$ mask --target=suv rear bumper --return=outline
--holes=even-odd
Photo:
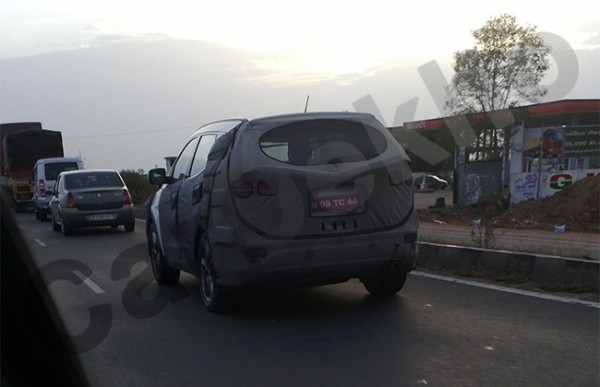
[[[389,231],[341,237],[322,238],[306,240],[275,240],[262,238],[252,232],[252,243],[242,245],[235,243],[215,243],[213,247],[214,264],[218,274],[218,281],[221,285],[228,286],[283,284],[297,286],[343,282],[351,278],[366,278],[379,272],[385,263],[391,261],[398,262],[406,272],[410,271],[416,266],[418,217],[414,214],[402,227]]]

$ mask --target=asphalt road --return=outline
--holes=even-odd
[[[153,281],[148,265],[143,223],[139,221],[135,233],[126,233],[122,228],[83,230],[68,238],[52,230],[49,222],[41,223],[31,214],[17,214],[16,219],[65,321],[89,380],[93,386],[151,386],[155,385],[246,386],[486,386],[599,386],[600,318],[598,304],[573,304],[570,300],[548,299],[422,275],[409,275],[406,286],[394,299],[380,300],[369,297],[359,282],[292,291],[249,292],[240,297],[238,308],[231,313],[219,315],[208,313],[201,306],[195,277],[183,275],[178,285],[170,288],[158,287]]]

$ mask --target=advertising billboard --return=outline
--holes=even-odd
[[[515,204],[524,201],[551,196],[574,183],[589,176],[600,175],[600,169],[589,169],[587,170],[575,170],[555,172],[535,172],[515,173],[511,175],[510,184],[510,203]]]
[[[523,156],[531,158],[576,157],[585,157],[597,155],[600,150],[600,127],[596,124],[591,126],[565,126],[541,128],[528,128],[522,131],[523,138],[522,145]]]

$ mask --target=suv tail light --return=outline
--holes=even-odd
[[[131,196],[128,190],[126,189],[124,189],[123,192],[124,198],[123,205],[128,205],[133,204],[133,201]]]
[[[45,183],[44,179],[40,179],[38,182],[39,190],[39,194],[42,196],[46,195],[45,194]]]
[[[247,198],[251,196],[253,192],[253,187],[251,182],[249,181],[237,181],[232,183],[232,188],[234,192],[235,195],[239,198]]]
[[[69,192],[66,197],[66,207],[69,208],[76,208],[77,206],[74,200],[74,198],[71,192]]]
[[[232,188],[235,195],[239,198],[247,198],[251,196],[254,192],[254,186],[251,181],[243,180],[232,183]],[[275,196],[278,191],[278,186],[276,182],[268,182],[263,180],[259,180],[256,185],[256,193],[260,196]]]
[[[276,195],[278,190],[278,186],[276,182],[270,182],[262,181],[262,180],[257,183],[257,191],[258,195],[265,196],[274,196]]]

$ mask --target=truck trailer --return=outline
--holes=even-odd
[[[62,135],[60,131],[43,129],[41,123],[37,122],[0,123],[0,136],[1,142],[0,155],[1,187],[3,192],[13,205],[16,211],[33,210],[33,201],[32,170],[37,160],[42,158],[59,157],[64,157]]]

